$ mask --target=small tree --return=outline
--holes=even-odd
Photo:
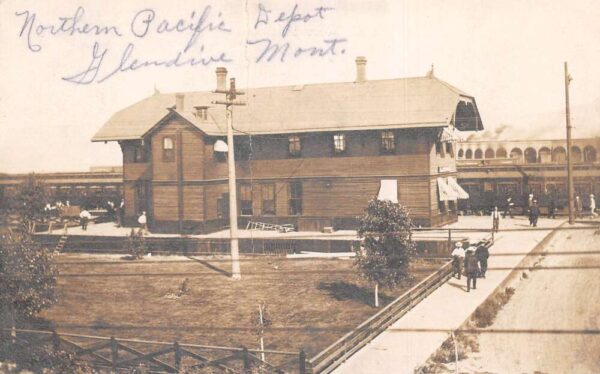
[[[406,208],[399,204],[384,200],[372,199],[369,203],[364,215],[359,218],[360,223],[358,234],[362,241],[362,246],[356,249],[356,264],[360,271],[362,276],[375,284],[375,306],[379,307],[378,290],[380,285],[392,288],[410,277],[409,270],[410,262],[415,250],[415,245],[411,238],[411,229],[412,223]]]
[[[30,234],[23,225],[21,229],[10,230],[0,237],[0,320],[2,327],[14,328],[16,320],[30,317],[51,306],[56,300],[54,291],[58,272],[53,260],[51,252],[34,242]]]
[[[126,243],[126,249],[132,259],[139,259],[143,257],[147,252],[147,245],[143,233],[141,229],[136,232],[133,228],[132,228]]]
[[[17,188],[17,191],[10,205],[10,213],[17,215],[20,222],[26,226],[28,231],[31,231],[35,222],[43,220],[44,216],[44,207],[49,201],[49,196],[43,182],[34,173],[30,173],[27,177]]]

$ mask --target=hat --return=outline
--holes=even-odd
[[[455,245],[456,247],[460,247],[458,246],[462,247],[462,243],[460,242],[456,242]]]

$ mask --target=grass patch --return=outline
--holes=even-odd
[[[373,287],[359,276],[352,260],[310,259],[294,260],[270,257],[241,257],[242,281],[232,281],[229,276],[230,262],[227,258],[209,257],[191,259],[155,256],[138,260],[122,260],[117,256],[68,254],[59,256],[58,303],[41,315],[61,332],[174,342],[257,348],[259,343],[250,319],[262,301],[268,305],[272,323],[265,335],[265,349],[298,351],[302,346],[311,357],[378,311],[373,308]],[[416,260],[410,268],[415,278],[398,288],[379,293],[382,306],[399,296],[416,283],[438,269],[444,261]],[[173,294],[178,297],[164,297]],[[35,323],[33,328],[42,326]]]
[[[489,298],[481,305],[476,309],[472,317],[472,321],[475,327],[484,328],[492,325],[498,313],[501,309],[510,299],[514,295],[515,289],[512,287],[506,287],[506,289]]]

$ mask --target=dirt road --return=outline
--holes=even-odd
[[[558,233],[548,246],[543,257],[535,269],[527,274],[527,278],[517,282],[515,295],[499,313],[494,324],[486,332],[479,334],[480,352],[470,354],[469,358],[459,363],[460,372],[477,373],[600,373],[600,233],[595,234],[593,230],[570,230]]]

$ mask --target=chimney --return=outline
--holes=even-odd
[[[227,89],[226,85],[227,69],[224,67],[218,67],[216,68],[217,88],[215,88],[219,91],[226,91]]]
[[[366,57],[361,56],[357,56],[355,61],[356,63],[356,83],[364,83],[366,80],[366,65],[367,61]]]
[[[185,110],[184,105],[184,101],[185,97],[184,94],[180,93],[176,94],[176,102],[175,109],[179,111],[183,111]]]

